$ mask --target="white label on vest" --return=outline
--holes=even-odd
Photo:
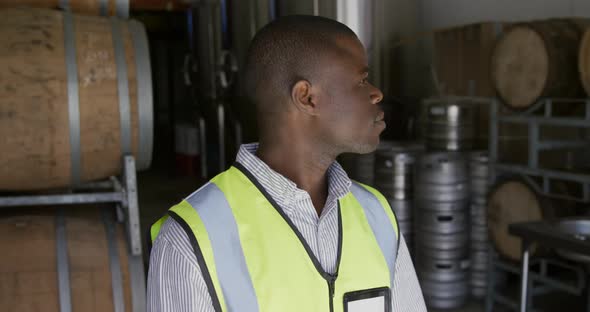
[[[344,304],[344,312],[391,312],[391,300],[389,287],[383,287],[377,288],[349,292],[345,294],[343,298]]]
[[[385,296],[376,297],[351,301],[348,302],[347,309],[348,312],[381,312],[385,311]]]

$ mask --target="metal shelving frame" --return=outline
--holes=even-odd
[[[530,290],[527,294],[527,311],[534,312],[539,311],[533,307],[534,298],[551,292],[558,291],[564,292],[576,296],[582,296],[586,294],[588,280],[585,270],[580,266],[572,265],[560,260],[549,258],[537,258],[530,262],[539,269],[529,272],[528,287]],[[502,259],[490,244],[488,259],[489,263],[488,276],[488,286],[485,304],[485,311],[490,312],[494,311],[494,307],[498,305],[513,311],[520,311],[520,300],[519,296],[513,297],[503,294],[497,289],[498,279],[497,274],[490,274],[490,272],[500,272],[503,274],[520,277],[522,273],[520,264]],[[549,272],[555,268],[568,272],[575,278],[570,281],[562,281],[551,276]]]
[[[72,205],[107,203],[115,204],[117,221],[125,224],[129,246],[128,257],[129,278],[131,285],[133,312],[142,312],[146,310],[145,299],[145,276],[142,252],[142,243],[140,231],[135,159],[132,155],[122,156],[122,163],[123,171],[121,177],[111,177],[107,180],[82,184],[63,191],[61,194],[39,195],[0,196],[0,209],[27,206]],[[56,218],[58,280],[59,284],[60,306],[65,307],[71,307],[71,300],[69,288],[69,271],[65,233],[65,220],[61,209]],[[120,271],[112,271],[113,277],[113,288],[114,304],[118,310],[125,306],[122,294],[122,277]],[[109,238],[109,256],[111,264],[119,262],[116,250],[116,243],[113,225],[103,213],[103,220],[107,228],[107,234]]]
[[[542,140],[540,136],[541,127],[566,127],[584,130],[590,129],[590,99],[566,99],[550,98],[542,99],[526,110],[502,115],[500,111],[501,103],[497,98],[473,97],[446,97],[449,102],[469,101],[481,107],[489,107],[489,178],[491,183],[495,182],[498,177],[505,175],[519,175],[533,187],[537,193],[549,197],[586,203],[590,202],[590,175],[571,171],[544,168],[539,165],[540,151],[567,149],[590,148],[590,138],[586,137],[582,140],[572,141]],[[588,282],[584,271],[578,267],[568,265],[560,261],[545,259],[534,259],[532,263],[538,263],[540,267],[540,272],[530,272],[528,284],[532,290],[528,294],[528,304],[525,310],[535,311],[532,307],[533,297],[551,291],[557,290],[576,295],[582,295]],[[499,151],[499,128],[500,123],[512,123],[527,126],[528,130],[527,142],[528,152],[527,162],[523,165],[500,162],[498,157]],[[491,245],[489,249],[488,286],[486,301],[486,311],[492,312],[496,303],[513,310],[518,310],[520,302],[498,293],[495,287],[497,275],[493,273],[499,271],[505,273],[520,275],[522,270],[519,265],[502,260]],[[554,104],[558,102],[578,103],[584,106],[584,111],[576,116],[565,117],[554,114]],[[556,193],[550,188],[553,180],[572,182],[580,186],[582,191],[578,196]],[[577,277],[575,284],[568,284],[555,279],[548,275],[547,267],[551,265],[574,272]]]
[[[502,115],[499,110],[500,102],[496,99],[487,99],[490,106],[489,143],[489,152],[491,168],[491,177],[492,181],[502,174],[517,174],[523,176],[538,193],[549,197],[586,203],[590,202],[590,175],[576,172],[543,168],[539,166],[539,155],[541,151],[552,150],[558,150],[566,148],[590,148],[590,137],[585,140],[568,141],[558,140],[544,140],[540,138],[540,129],[545,126],[574,128],[581,129],[590,129],[590,99],[566,99],[548,98],[542,99],[525,111],[508,115]],[[513,123],[528,126],[527,142],[528,146],[528,159],[525,165],[502,163],[498,162],[499,132],[499,123]],[[558,102],[578,103],[584,106],[584,111],[580,116],[568,117],[554,116],[553,105]],[[551,184],[554,180],[573,182],[580,186],[582,193],[578,196],[557,193],[550,189]],[[537,182],[534,178],[541,181]]]

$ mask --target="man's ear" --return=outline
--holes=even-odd
[[[291,90],[291,98],[297,109],[310,115],[318,115],[317,106],[317,96],[314,89],[309,81],[305,80],[298,80],[294,85]]]

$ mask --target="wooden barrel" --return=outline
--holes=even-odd
[[[153,138],[151,74],[146,32],[139,22],[88,16],[73,16],[69,13],[40,9],[7,9],[0,12],[0,122],[0,190],[32,190],[64,187],[86,181],[101,179],[120,173],[122,166],[122,155],[134,154],[138,170],[149,168]]]
[[[68,8],[74,12],[87,15],[119,16],[124,17],[128,17],[129,13],[129,6],[128,2],[117,0],[36,0],[2,0],[0,3],[0,8],[28,7],[52,9],[64,8]]]
[[[580,45],[578,63],[579,72],[581,81],[584,89],[586,93],[586,95],[590,96],[590,29],[587,29],[584,33]]]
[[[0,261],[0,311],[45,312],[58,312],[69,303],[72,311],[116,311],[115,306],[122,307],[121,311],[133,311],[135,307],[140,307],[144,304],[137,300],[145,290],[143,272],[142,261],[136,261],[137,256],[129,257],[123,225],[115,223],[113,209],[102,211],[98,208],[85,206],[62,210],[63,215],[59,215],[58,209],[48,208],[31,209],[26,211],[16,210],[12,213],[3,212],[0,219],[0,248],[4,251]],[[69,299],[60,303],[60,299],[69,293]],[[67,276],[63,279],[60,287],[60,276]],[[57,268],[63,263],[62,269]],[[62,262],[58,258],[67,260]]]
[[[156,10],[161,11],[165,10],[169,11],[186,9],[191,6],[189,1],[175,0],[0,0],[0,8],[10,8],[27,6],[28,7],[52,9],[62,8],[68,8],[74,12],[87,15],[117,16],[128,18],[130,9],[135,10]]]
[[[491,191],[488,200],[487,216],[489,235],[491,240],[499,253],[509,259],[519,261],[521,258],[521,239],[508,233],[508,226],[513,223],[546,220],[552,220],[556,218],[571,215],[573,211],[573,207],[569,204],[560,203],[538,195],[530,186],[527,182],[519,178],[512,178],[501,181],[494,186]],[[566,192],[564,185],[555,185],[559,188]],[[537,248],[533,247],[531,254],[537,253]]]
[[[578,48],[582,34],[582,29],[577,21],[569,20],[548,20],[515,25],[505,32],[498,41],[494,49],[491,61],[491,68],[492,82],[499,96],[508,107],[514,110],[524,110],[536,102],[540,97],[578,97],[582,95],[582,89],[578,77]]]

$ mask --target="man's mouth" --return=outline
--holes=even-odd
[[[375,122],[383,121],[384,119],[384,113],[382,112],[378,114],[375,119]]]

